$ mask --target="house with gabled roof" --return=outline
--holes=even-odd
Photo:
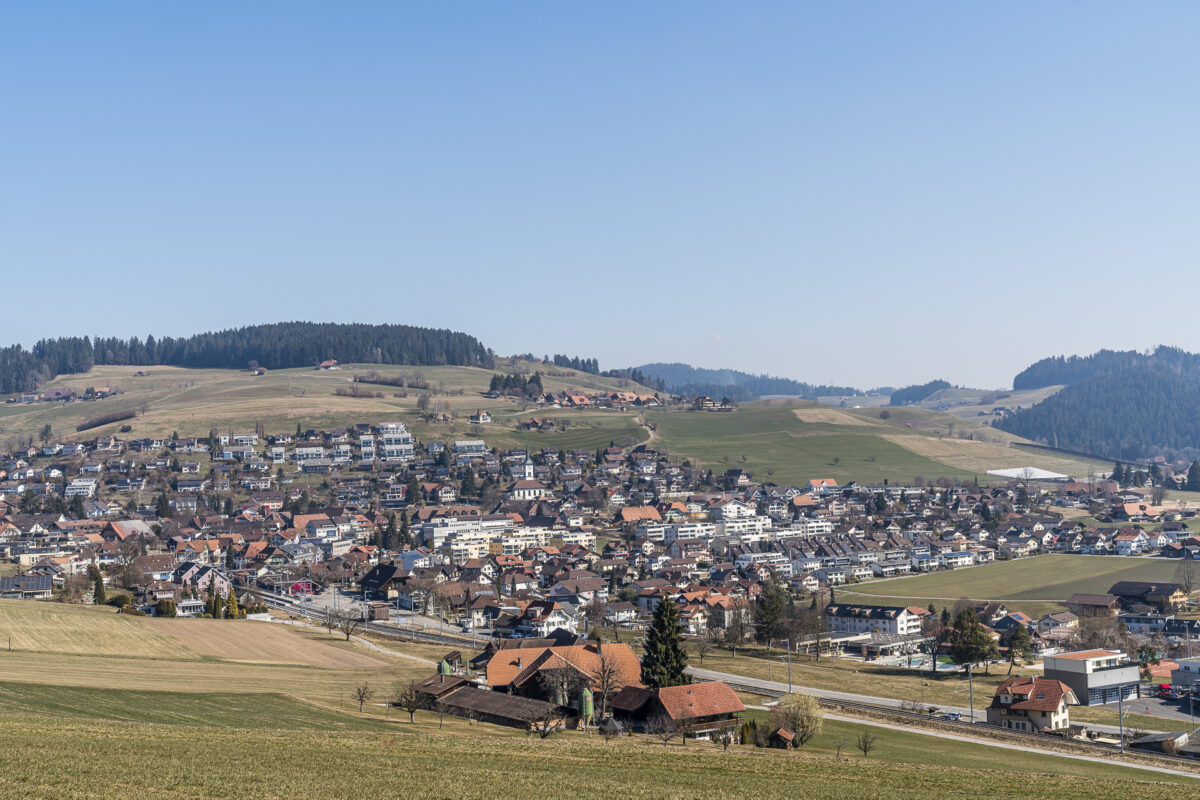
[[[685,737],[695,739],[708,739],[741,726],[741,714],[746,708],[731,687],[719,681],[694,683],[651,690],[634,686],[626,686],[612,701],[613,715],[633,730],[652,731],[665,719]]]
[[[1070,727],[1068,705],[1076,705],[1079,701],[1071,688],[1061,681],[1042,677],[1011,677],[997,687],[991,704],[987,710],[987,723],[1014,730],[1035,732],[1047,730],[1064,730]]]

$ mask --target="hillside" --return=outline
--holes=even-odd
[[[821,475],[860,481],[905,480],[949,476],[972,479],[989,469],[1030,465],[1081,476],[1089,469],[1084,462],[1011,449],[1007,443],[1016,437],[971,420],[914,407],[894,408],[881,420],[879,408],[834,408],[801,401],[775,400],[745,403],[734,414],[707,414],[677,407],[645,410],[546,408],[508,397],[483,398],[494,375],[542,370],[546,391],[651,391],[631,381],[507,359],[496,359],[496,368],[353,365],[341,371],[276,370],[257,377],[246,371],[98,366],[87,374],[57,378],[47,387],[77,390],[104,384],[123,393],[96,401],[0,405],[0,446],[33,439],[49,423],[55,438],[89,440],[131,426],[123,438],[209,435],[210,429],[252,431],[260,421],[266,433],[293,433],[297,427],[328,429],[363,422],[402,421],[423,441],[482,437],[491,447],[572,448],[593,449],[613,443],[627,447],[649,439],[716,472],[744,463],[759,479],[800,483]],[[371,395],[349,396],[354,375],[373,369],[383,378],[407,377],[431,387],[424,390],[374,384],[357,384]],[[77,432],[76,425],[121,408],[136,411],[136,418]],[[433,422],[417,407],[422,394],[430,395],[429,411],[441,410],[455,416],[450,422]],[[533,416],[552,421],[554,431],[521,431],[516,424]],[[478,408],[490,411],[492,424],[470,425],[465,419]]]
[[[0,393],[35,391],[53,376],[86,373],[94,366],[171,366],[195,368],[239,369],[254,365],[272,369],[311,367],[328,360],[390,364],[493,366],[493,354],[472,336],[451,331],[400,325],[385,325],[285,322],[244,327],[178,338],[149,336],[143,341],[139,339],[69,337],[39,341],[29,352],[17,345],[0,350]]]
[[[1155,362],[1144,362],[1121,369],[1100,372],[1069,385],[1040,403],[996,422],[997,427],[1019,436],[1054,446],[1095,454],[1099,456],[1135,460],[1162,454],[1170,459],[1190,460],[1200,455],[1200,419],[1195,414],[1195,408],[1200,405],[1200,376],[1176,373]]]
[[[911,481],[917,476],[930,480],[940,477],[986,480],[989,469],[1031,465],[1066,474],[1082,475],[1109,465],[1039,454],[1008,447],[1015,437],[973,421],[912,407],[886,409],[886,420],[878,408],[842,409],[795,401],[773,400],[742,404],[734,414],[711,414],[666,409],[647,411],[647,419],[656,426],[655,442],[716,472],[735,467],[747,468],[757,479],[785,483],[804,483],[817,476],[866,482]]]
[[[136,638],[147,621],[119,618],[110,610],[25,601],[0,601],[0,635],[51,624],[38,648],[26,642],[2,652],[5,673],[0,682],[0,796],[44,800],[68,798],[170,797],[182,800],[251,800],[286,797],[325,800],[348,797],[527,798],[533,796],[688,800],[739,796],[921,800],[979,795],[1067,800],[1085,794],[1095,800],[1173,800],[1196,785],[1192,777],[1149,772],[1118,764],[1075,761],[1042,752],[1024,752],[1018,760],[982,743],[937,739],[909,731],[874,728],[879,737],[869,759],[858,756],[851,743],[864,726],[856,721],[827,719],[822,732],[799,752],[732,746],[728,751],[705,742],[663,744],[656,737],[637,735],[611,741],[568,730],[544,740],[511,729],[418,711],[415,723],[381,705],[393,687],[430,674],[439,649],[388,643],[393,656],[314,631],[254,621],[172,620],[180,630],[223,631],[218,650],[204,655],[141,647]],[[250,663],[240,659],[239,642],[265,632],[283,644],[275,656],[308,666]],[[358,669],[322,667],[308,652],[335,649],[365,661]],[[381,693],[360,714],[349,692],[364,680]],[[63,655],[77,647],[67,639],[83,634],[98,652]],[[763,712],[748,711],[762,725]]]
[[[212,428],[252,431],[260,421],[267,433],[293,432],[297,426],[329,428],[357,423],[388,420],[406,422],[421,439],[447,439],[483,435],[497,446],[513,446],[535,439],[560,442],[559,447],[594,447],[628,439],[637,442],[649,436],[633,414],[610,411],[599,412],[526,408],[514,398],[482,398],[494,374],[542,371],[546,391],[633,391],[650,394],[651,389],[621,378],[612,378],[497,357],[494,370],[476,367],[362,364],[334,371],[306,369],[272,370],[258,377],[245,371],[167,367],[101,366],[81,375],[63,376],[48,383],[46,389],[69,388],[81,393],[88,387],[107,386],[122,393],[96,401],[0,405],[0,446],[35,437],[49,423],[56,438],[83,440],[117,432],[126,423],[133,429],[121,437],[162,436],[207,436]],[[348,396],[354,376],[373,370],[383,379],[405,377],[430,387],[422,390],[372,384],[357,385],[372,396]],[[567,430],[544,434],[517,432],[516,421],[535,415],[557,417],[567,425]],[[87,420],[117,410],[134,410],[137,418],[76,433],[76,427]],[[459,417],[450,423],[425,423],[418,404],[421,394],[430,394],[430,411],[437,408]],[[496,420],[493,425],[470,426],[465,418],[479,408],[488,410]]]

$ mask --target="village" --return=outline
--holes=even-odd
[[[776,643],[789,653],[893,665],[919,673],[960,670],[953,633],[971,623],[983,631],[969,665],[1041,660],[1044,675],[1004,682],[987,714],[988,722],[1010,730],[1105,736],[1070,722],[1066,705],[1104,705],[1149,696],[1190,700],[1200,661],[1189,657],[1200,622],[1184,615],[1199,584],[1118,582],[1105,594],[1072,594],[1064,608],[1034,618],[999,602],[961,601],[926,607],[872,602],[854,590],[904,575],[945,573],[1056,552],[1060,558],[1147,557],[1196,562],[1200,545],[1187,526],[1195,511],[1158,505],[1148,491],[1109,480],[972,484],[944,479],[900,485],[863,485],[813,477],[805,486],[776,486],[735,467],[716,475],[644,444],[593,450],[494,450],[480,437],[418,443],[402,422],[374,422],[330,430],[227,432],[200,438],[57,440],[47,432],[41,445],[6,454],[0,485],[0,556],[15,572],[0,579],[0,598],[118,605],[121,612],[182,618],[301,613],[332,627],[392,626],[462,644],[419,689],[425,707],[438,702],[452,713],[516,726],[602,723],[645,732],[667,724],[679,735],[742,738],[744,701],[723,681],[646,689],[635,650],[667,605],[684,645],[700,652]],[[691,692],[700,692],[718,713],[690,719]],[[1066,509],[1104,515],[1112,524],[1088,526]],[[1052,685],[1055,702],[1014,699]],[[483,437],[492,420],[480,411],[470,421]],[[651,402],[652,397],[630,396],[616,402]]]

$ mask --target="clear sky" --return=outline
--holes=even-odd
[[[768,2],[165,2],[5,3],[0,17],[0,344],[65,334],[170,335],[277,320],[400,322],[469,331],[501,354],[562,352],[599,359],[604,369],[662,359],[864,386],[913,383],[939,377],[961,384],[1000,388],[1028,363],[1046,355],[1170,343],[1198,351],[1200,131],[1197,3]]]

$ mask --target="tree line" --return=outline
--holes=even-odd
[[[385,325],[287,322],[244,327],[177,338],[165,338],[69,337],[41,340],[29,351],[17,344],[0,350],[0,393],[36,391],[42,384],[58,375],[87,372],[95,365],[146,366],[162,365],[195,368],[241,369],[252,365],[272,369],[314,366],[325,360],[365,363],[493,367],[494,353],[473,336],[448,330],[389,324]]]
[[[1159,346],[1152,353],[1146,354],[1133,351],[1116,351],[1104,349],[1087,356],[1061,356],[1049,357],[1036,362],[1017,375],[1012,382],[1014,390],[1033,389],[1056,385],[1070,385],[1104,373],[1145,366],[1155,366],[1176,374],[1200,376],[1200,356],[1173,347]]]

